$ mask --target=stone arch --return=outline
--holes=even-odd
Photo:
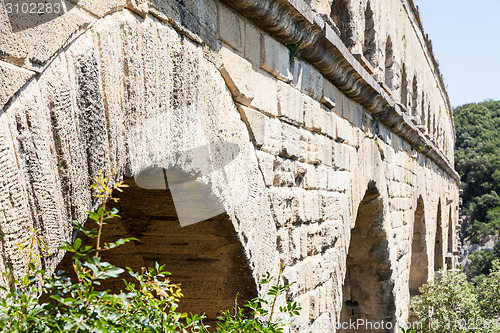
[[[107,206],[118,208],[121,219],[110,219],[103,228],[102,243],[113,242],[121,238],[135,237],[139,240],[102,254],[102,259],[120,267],[129,267],[137,272],[143,267],[154,267],[156,262],[172,273],[170,280],[175,284],[180,284],[183,295],[179,303],[179,311],[183,312],[207,315],[206,323],[212,326],[221,310],[233,309],[236,295],[241,306],[257,295],[257,289],[250,264],[230,217],[225,213],[198,223],[184,226],[180,223],[171,189],[145,189],[138,185],[132,177],[124,181],[129,187],[116,195],[120,199],[116,205],[112,202]],[[117,293],[124,289],[122,279],[136,283],[134,279],[125,273],[118,279],[104,281],[102,287]],[[72,253],[67,253],[57,269],[72,273]],[[91,245],[93,241],[80,235],[84,240],[83,245]]]
[[[406,108],[408,108],[408,81],[406,67],[404,63],[402,68],[401,83],[401,104]]]
[[[364,30],[363,52],[363,56],[373,65],[376,65],[375,52],[376,54],[376,36],[374,14],[370,3],[368,0],[364,14],[364,21],[365,25]]]
[[[348,48],[352,48],[355,44],[354,31],[354,22],[352,19],[353,15],[350,6],[350,0],[333,0],[331,7],[331,13],[330,15],[335,24],[340,30],[340,37],[343,42]]]
[[[393,44],[390,36],[388,36],[386,41],[385,58],[385,83],[389,89],[393,89],[394,87],[394,73],[393,69],[394,63],[394,57]]]
[[[340,318],[341,323],[363,319],[369,321],[395,322],[395,306],[393,290],[393,283],[391,279],[392,271],[389,256],[389,247],[386,233],[384,229],[384,211],[383,200],[374,182],[370,182],[362,200],[359,205],[355,225],[351,232],[351,238],[346,261],[346,274],[343,286],[343,300]],[[347,329],[340,332],[352,332]]]
[[[442,220],[441,201],[439,200],[438,204],[436,222],[435,248],[434,251],[434,271],[438,271],[443,269],[443,239],[442,224]]]
[[[409,282],[409,289],[410,297],[418,295],[420,286],[427,282],[428,276],[428,258],[427,254],[426,231],[424,203],[422,197],[419,197],[416,208],[413,229],[411,252],[411,260]]]
[[[171,167],[179,164],[177,159],[184,153],[205,147],[215,142],[229,142],[239,146],[238,152],[229,164],[224,163],[220,155],[210,155],[221,167],[213,168],[204,178],[196,176],[217,195],[229,221],[240,240],[255,279],[267,271],[274,273],[279,267],[276,242],[276,226],[271,213],[266,189],[247,127],[242,120],[223,77],[215,65],[204,57],[202,46],[181,34],[173,27],[150,15],[141,17],[126,9],[109,15],[99,20],[59,52],[50,64],[32,81],[19,91],[10,107],[0,115],[0,130],[12,125],[17,131],[9,132],[10,137],[16,144],[40,148],[29,153],[38,155],[31,165],[23,161],[12,168],[12,174],[21,185],[25,183],[24,175],[30,179],[29,185],[43,190],[44,205],[39,205],[37,214],[43,215],[44,230],[53,230],[50,247],[56,249],[62,242],[70,240],[72,231],[71,220],[85,222],[85,211],[95,210],[97,202],[91,198],[89,187],[98,170],[117,170],[116,181],[135,176],[149,166]],[[53,269],[65,254],[59,251],[46,260],[46,268]],[[26,194],[18,205],[28,211],[31,199]],[[186,155],[184,166],[189,171],[192,160]],[[38,170],[49,170],[43,176]]]

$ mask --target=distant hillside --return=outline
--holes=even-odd
[[[500,105],[500,101],[486,101],[481,103],[468,104],[455,108],[454,113],[457,139],[455,152],[456,168],[461,177],[463,193],[463,207],[471,222],[468,226],[465,235],[473,242],[478,243],[487,236],[500,234]],[[483,251],[475,250],[470,258],[473,262],[471,275],[487,274],[491,265],[491,260],[500,257],[500,250]]]

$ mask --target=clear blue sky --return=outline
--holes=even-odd
[[[429,35],[433,43],[434,52],[440,64],[441,72],[444,76],[451,102],[453,107],[472,102],[479,102],[490,98],[500,101],[500,0],[480,0],[476,1],[464,0],[413,0],[419,9],[424,29]]]

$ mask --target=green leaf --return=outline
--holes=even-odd
[[[82,239],[78,238],[74,241],[73,246],[73,248],[76,250],[78,250],[80,247],[82,243]]]

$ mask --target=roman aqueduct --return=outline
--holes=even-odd
[[[98,207],[88,188],[100,170],[117,169],[116,181],[125,179],[130,186],[120,197],[121,218],[106,233],[111,238],[130,234],[140,239],[112,256],[119,263],[137,268],[158,261],[167,265],[175,281],[181,282],[186,296],[181,306],[184,311],[205,312],[212,319],[220,309],[231,307],[236,293],[247,299],[258,293],[256,280],[266,271],[276,274],[281,262],[284,266],[283,281],[296,282],[286,296],[302,304],[300,320],[303,325],[324,324],[319,332],[333,332],[337,323],[359,318],[392,322],[407,320],[409,299],[437,271],[457,268],[459,178],[453,167],[454,130],[451,106],[428,38],[412,0],[84,0],[66,4],[67,13],[47,19],[37,15],[17,16],[7,11],[7,0],[0,0],[0,271],[23,272],[23,261],[15,245],[27,239],[33,227],[40,229],[51,250],[43,261],[46,268],[64,267],[67,258],[55,248],[74,237],[71,220],[86,221],[86,211]],[[155,170],[167,170],[164,186],[141,186],[151,180]],[[181,227],[179,221],[193,210],[200,213],[200,222]],[[177,189],[187,182],[192,186],[176,200]],[[208,171],[199,166],[198,156],[210,162]]]

